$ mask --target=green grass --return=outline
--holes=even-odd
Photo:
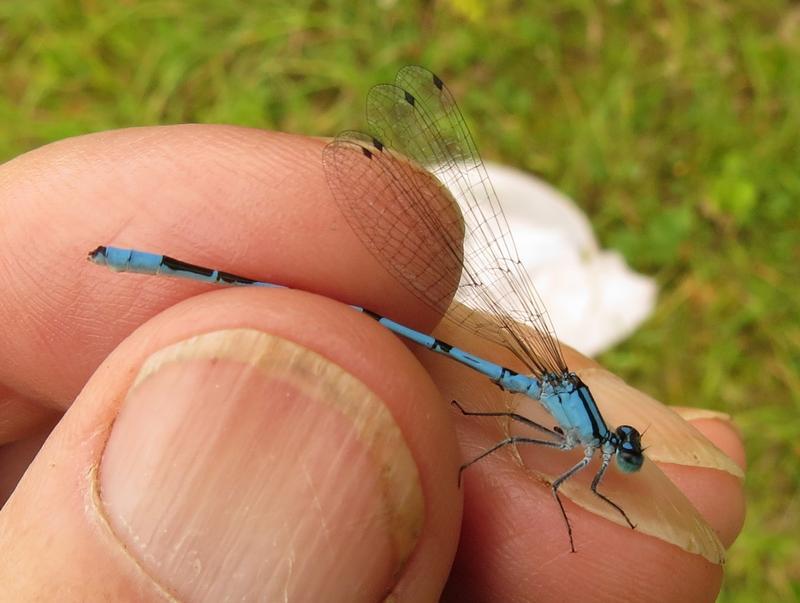
[[[364,123],[359,108],[370,85],[390,78],[400,65],[417,61],[437,71],[457,94],[485,156],[537,173],[577,199],[591,217],[604,244],[621,250],[636,269],[657,276],[663,291],[655,315],[634,337],[602,358],[609,367],[666,402],[723,409],[734,415],[747,440],[749,513],[745,530],[731,552],[722,602],[800,600],[800,198],[800,7],[790,2],[775,1],[634,3],[571,0],[523,9],[511,0],[453,0],[449,3],[359,2],[155,2],[29,0],[0,3],[0,159],[56,139],[106,128],[191,121],[222,122],[323,135]]]

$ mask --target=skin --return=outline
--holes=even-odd
[[[133,377],[147,357],[173,342],[220,329],[247,328],[288,339],[314,351],[359,379],[383,401],[400,430],[416,465],[426,510],[416,548],[396,576],[380,575],[378,592],[392,592],[398,601],[715,600],[723,571],[691,553],[599,518],[567,503],[573,524],[593,542],[583,542],[578,554],[568,554],[560,515],[546,486],[530,478],[509,452],[494,455],[472,467],[462,490],[454,483],[460,463],[497,440],[497,433],[483,423],[462,416],[443,401],[434,384],[447,370],[440,362],[426,373],[412,348],[366,317],[330,299],[354,302],[425,330],[435,326],[437,318],[390,276],[363,246],[342,218],[322,173],[319,156],[325,141],[225,126],[143,128],[76,137],[35,150],[0,166],[0,498],[10,498],[0,512],[0,581],[18,599],[162,601],[203,599],[196,594],[181,594],[184,576],[148,571],[123,534],[95,529],[106,505],[101,484],[98,508],[85,504],[100,479],[109,433]],[[304,291],[224,289],[191,283],[113,274],[85,261],[85,253],[99,244],[132,246],[290,286]],[[727,546],[737,535],[745,514],[740,481],[718,471],[666,465],[663,469],[699,508]],[[744,464],[743,446],[733,426],[721,420],[698,420],[695,426],[738,463]],[[310,558],[317,586],[346,598],[342,578],[326,566],[322,556]],[[244,568],[239,579],[257,589],[263,577]],[[333,550],[346,545],[347,530],[331,531]],[[236,523],[214,518],[212,527],[236,532]],[[345,506],[358,488],[335,490]],[[264,536],[255,533],[236,534],[238,544]],[[333,436],[312,428],[296,437]],[[206,577],[208,590],[230,576]],[[100,478],[86,478],[92,467],[101,467]],[[223,492],[203,491],[203,497],[223,496]],[[586,361],[569,355],[575,367]],[[233,449],[245,442],[225,441]]]

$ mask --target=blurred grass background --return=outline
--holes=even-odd
[[[780,0],[635,3],[621,0],[521,4],[510,0],[452,0],[448,2],[311,2],[53,0],[0,3],[0,160],[54,140],[107,128],[181,122],[221,122],[321,135],[363,125],[362,103],[371,84],[389,80],[403,63],[422,63],[440,74],[456,93],[485,157],[534,172],[575,198],[591,218],[604,245],[620,250],[637,270],[656,276],[663,291],[655,315],[634,337],[600,359],[628,381],[668,403],[709,407],[733,414],[747,441],[749,510],[745,529],[731,552],[721,602],[800,601],[800,144],[800,4]]]

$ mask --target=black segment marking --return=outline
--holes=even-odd
[[[372,140],[373,144],[378,151],[383,151],[384,147],[383,143],[379,140],[377,138],[373,138]]]
[[[383,317],[380,315],[367,309],[363,308],[362,307],[362,312],[366,315],[373,319],[377,321],[380,321]]]
[[[431,349],[441,351],[445,353],[450,353],[453,347],[453,346],[449,344],[438,339],[435,339]]]
[[[368,149],[364,147],[361,147],[363,153],[367,158],[371,159],[373,155],[372,152]]]
[[[175,271],[182,271],[209,277],[213,276],[214,271],[210,269],[185,262],[166,256],[162,256],[162,265]]]
[[[442,90],[444,85],[442,80],[436,75],[435,74],[431,74],[432,76],[434,85],[440,90]]]
[[[583,393],[588,389],[585,387],[578,387],[577,390],[579,396],[583,404],[586,414],[589,418],[592,426],[592,433],[594,437],[599,439],[601,436],[599,432],[599,426],[597,422],[595,417],[595,413],[591,411],[589,402]]]
[[[501,367],[501,379],[509,377],[513,377],[518,375],[519,373],[505,367]]]
[[[219,271],[218,274],[218,279],[222,282],[230,284],[252,284],[258,281],[226,272]]]
[[[408,92],[404,90],[404,95],[405,99],[410,105],[414,106],[416,101],[415,97]]]

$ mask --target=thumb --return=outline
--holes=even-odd
[[[192,298],[160,314],[129,337],[99,368],[42,449],[0,515],[0,582],[11,599],[183,601],[277,600],[376,601],[393,592],[397,600],[434,600],[442,590],[458,539],[460,496],[456,486],[458,455],[446,405],[412,355],[397,340],[367,318],[326,299],[295,291],[227,290]]]

